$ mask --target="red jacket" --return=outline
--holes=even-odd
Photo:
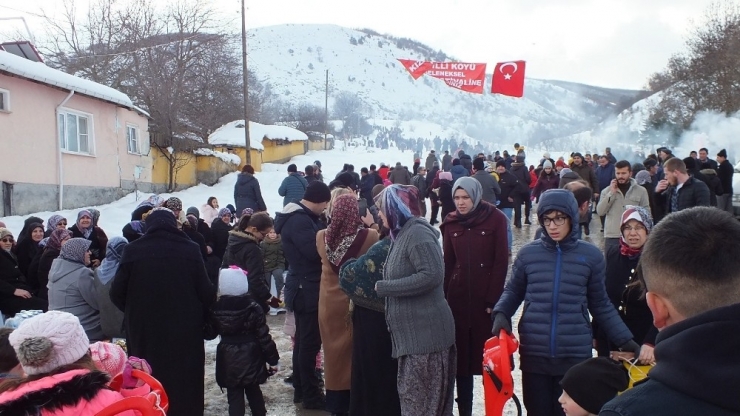
[[[381,178],[385,180],[388,179],[389,167],[385,166],[383,166],[378,169],[378,173]]]

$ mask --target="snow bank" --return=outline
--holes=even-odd
[[[230,163],[236,165],[240,165],[241,161],[240,157],[236,155],[212,150],[204,148],[200,148],[193,151],[194,154],[199,155],[210,156],[214,156],[218,158],[227,163]]]
[[[73,90],[77,93],[86,95],[124,106],[124,107],[147,114],[143,110],[136,108],[128,96],[117,90],[95,82],[69,74],[59,70],[51,68],[40,62],[34,62],[29,60],[4,51],[0,51],[0,70],[22,77],[58,87],[67,90]]]
[[[274,140],[305,141],[309,139],[305,133],[287,126],[265,125],[250,121],[250,145],[252,149],[259,150],[265,150],[261,142],[264,139]],[[211,145],[224,145],[229,146],[244,147],[245,142],[244,135],[244,120],[235,120],[220,127],[210,135],[208,140]]]

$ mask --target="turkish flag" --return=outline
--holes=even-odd
[[[525,61],[514,61],[508,62],[496,63],[492,79],[492,93],[515,97],[522,97],[524,89],[525,69]]]

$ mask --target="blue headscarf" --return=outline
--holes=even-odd
[[[386,222],[385,226],[391,231],[389,233],[392,240],[395,240],[403,227],[409,219],[420,216],[419,192],[417,187],[410,185],[390,185],[383,190],[374,200],[376,205],[386,218]]]
[[[114,278],[125,247],[129,242],[123,237],[113,237],[108,242],[106,252],[106,256],[101,263],[100,267],[97,270],[97,275],[102,284],[105,285]]]

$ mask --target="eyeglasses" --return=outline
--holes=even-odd
[[[57,225],[58,229],[60,227],[64,227],[68,224],[65,222],[58,222]]]
[[[14,239],[12,238],[2,238],[4,239],[0,240],[1,241],[5,243],[13,243],[14,241]]]
[[[637,225],[633,227],[629,226],[625,226],[622,228],[622,232],[628,232],[633,231],[637,232],[642,231],[646,231],[646,229],[645,227],[640,225]]]
[[[543,222],[544,226],[548,226],[553,223],[557,226],[563,225],[568,217],[562,216],[556,216],[558,217],[551,218],[547,217],[543,217]]]

